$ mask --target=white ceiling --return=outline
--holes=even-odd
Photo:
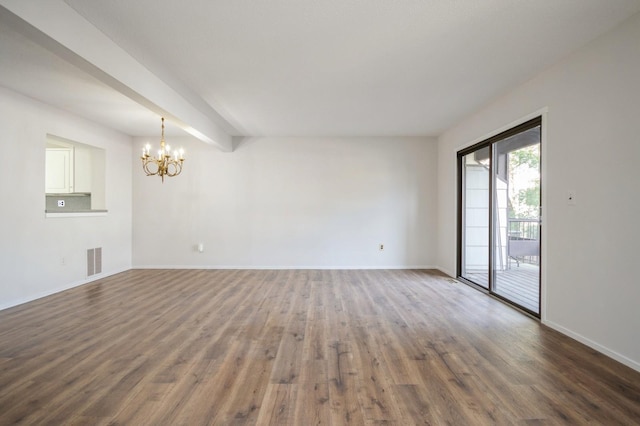
[[[266,1],[252,0],[65,0],[70,7],[230,135],[273,136],[314,136],[437,135],[479,108],[640,11],[640,0],[457,0],[272,0]],[[12,88],[133,135],[155,134],[157,115],[139,106],[117,91],[62,60],[22,35],[10,35],[11,29],[0,28],[0,84]]]
[[[93,121],[107,125],[129,135],[139,135],[141,129],[146,135],[155,129],[159,135],[161,122],[155,114],[129,98],[101,82],[35,42],[15,29],[13,22],[7,20],[5,15],[0,15],[0,84],[35,99],[42,100],[49,104],[85,117]],[[184,134],[178,127],[172,127],[173,135]]]

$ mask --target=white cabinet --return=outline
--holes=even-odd
[[[74,192],[73,183],[73,149],[63,148],[46,148],[46,182],[45,189],[46,193],[70,193]]]

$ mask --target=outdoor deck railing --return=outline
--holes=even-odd
[[[519,266],[520,262],[539,265],[540,243],[540,222],[539,218],[508,218],[508,254],[509,258],[515,260]]]

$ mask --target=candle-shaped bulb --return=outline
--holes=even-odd
[[[184,159],[184,150],[182,148],[179,150],[180,158],[180,159]]]

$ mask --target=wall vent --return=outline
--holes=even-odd
[[[91,276],[95,274],[95,250],[93,249],[88,249],[87,252],[87,276]]]
[[[95,252],[94,250],[95,256],[95,274],[99,274],[102,273],[102,249],[101,247],[99,248],[95,248]]]
[[[98,248],[87,249],[87,276],[91,276],[96,274],[100,274],[102,271],[102,247]]]

